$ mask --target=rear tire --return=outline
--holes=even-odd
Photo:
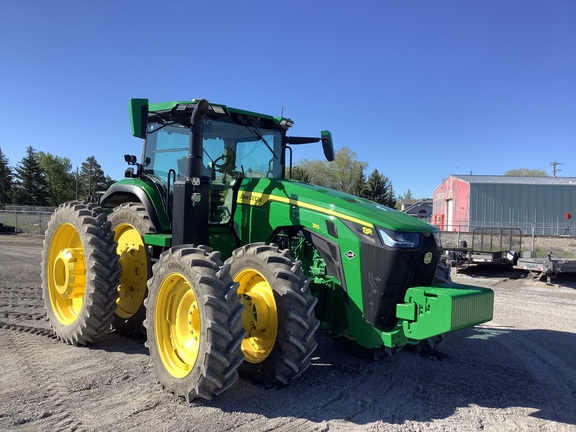
[[[232,257],[227,260],[234,281],[239,282],[238,295],[245,308],[242,319],[244,328],[248,334],[241,346],[246,360],[239,367],[239,374],[255,383],[262,384],[266,387],[285,386],[299,377],[310,366],[310,358],[317,345],[314,337],[319,324],[314,314],[314,308],[318,300],[313,297],[308,286],[309,282],[300,269],[301,262],[293,262],[289,250],[280,251],[277,246],[256,243],[244,246],[234,251]]]
[[[167,389],[177,395],[185,397],[189,402],[197,398],[211,399],[227,390],[238,378],[237,368],[243,360],[241,344],[245,334],[241,324],[242,309],[236,293],[236,286],[230,277],[228,264],[223,266],[218,253],[208,254],[204,249],[187,246],[177,246],[163,253],[153,268],[153,275],[148,284],[149,295],[145,302],[147,313],[145,324],[147,331],[147,344],[158,380]]]
[[[118,293],[117,307],[112,324],[113,330],[120,334],[133,337],[140,337],[145,335],[143,324],[146,314],[146,310],[144,306],[144,300],[147,294],[147,282],[152,273],[150,256],[144,243],[143,236],[148,233],[155,233],[156,229],[144,207],[139,203],[130,202],[118,205],[108,217],[114,234],[114,239],[118,243],[117,252],[121,269]]]
[[[95,342],[108,331],[113,317],[116,304],[119,268],[114,235],[105,214],[91,204],[72,201],[59,206],[52,216],[48,224],[43,245],[42,264],[42,293],[47,315],[57,337],[70,345],[85,345]]]

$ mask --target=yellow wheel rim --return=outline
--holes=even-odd
[[[161,360],[167,372],[175,378],[183,378],[189,374],[197,360],[200,347],[201,318],[197,299],[187,279],[179,273],[171,273],[163,280],[158,291],[154,314],[154,324],[156,343]]]
[[[86,267],[84,257],[84,252],[79,235],[75,227],[67,222],[57,227],[50,241],[46,265],[48,292],[52,310],[57,320],[64,325],[71,325],[77,318],[81,311],[86,287]]]
[[[253,269],[246,269],[237,274],[234,280],[239,283],[238,293],[240,301],[245,307],[242,317],[243,326],[248,335],[242,342],[242,350],[247,361],[251,363],[260,363],[268,357],[274,346],[276,340],[278,328],[278,314],[273,291],[268,282],[261,273]]]
[[[115,229],[115,241],[118,243],[117,252],[121,269],[120,284],[118,288],[119,294],[116,313],[119,316],[126,319],[132,317],[139,309],[144,299],[146,292],[146,284],[148,277],[148,264],[145,246],[142,237],[132,225],[126,224],[119,224]]]

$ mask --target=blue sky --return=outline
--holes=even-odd
[[[13,166],[23,158],[26,146],[70,158],[75,168],[92,154],[111,178],[122,178],[125,152],[140,155],[141,141],[131,136],[127,108],[130,97],[144,97],[153,102],[201,98],[239,108],[292,118],[295,122],[291,135],[314,135],[327,128],[332,132],[336,149],[348,145],[369,167],[366,174],[376,168],[388,177],[398,195],[409,189],[415,197],[431,197],[434,189],[451,174],[501,174],[516,167],[551,171],[550,161],[561,162],[559,176],[576,176],[576,0],[393,0],[344,2],[328,1],[233,1],[203,2],[181,1],[31,1],[5,2],[0,6],[0,113],[4,126],[0,128],[0,147]],[[322,158],[321,146],[298,146],[295,157]]]

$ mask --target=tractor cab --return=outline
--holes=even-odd
[[[242,124],[236,123],[230,117],[206,115],[203,120],[203,135],[201,179],[210,184],[209,204],[209,224],[224,224],[229,222],[232,214],[234,190],[243,178],[282,178],[284,170],[284,153],[283,148],[284,130],[274,125],[256,126],[261,123],[258,118],[251,118],[244,116]],[[143,161],[145,161],[143,173],[156,179],[166,185],[173,185],[178,178],[186,177],[186,165],[189,152],[190,127],[176,122],[166,124],[161,119],[148,123]]]
[[[321,137],[287,137],[286,132],[294,123],[288,118],[271,116],[209,103],[203,100],[149,104],[147,99],[132,99],[130,103],[130,115],[133,136],[145,139],[141,164],[136,163],[136,156],[125,155],[127,163],[138,166],[136,173],[130,167],[126,172],[126,177],[137,177],[150,184],[155,189],[161,191],[164,212],[174,226],[174,217],[188,220],[195,207],[203,207],[199,212],[208,214],[208,219],[202,218],[201,225],[231,225],[237,194],[243,179],[283,179],[286,172],[291,172],[292,160],[291,145],[322,142],[327,160],[334,160],[334,151],[330,132],[322,130]],[[192,187],[196,203],[175,215],[172,203],[180,203],[174,196],[175,185],[187,182],[200,182]],[[113,204],[114,194],[118,194],[123,187],[120,181],[116,190],[110,190],[101,202],[104,206]],[[203,104],[202,113],[194,123],[194,111]],[[177,220],[178,227],[186,225],[185,220]],[[191,235],[184,235],[189,242]],[[186,197],[183,202],[191,201]]]

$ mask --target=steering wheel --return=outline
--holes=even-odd
[[[231,174],[234,168],[235,167],[229,166],[229,163],[232,162],[232,155],[222,155],[214,160],[212,163],[212,177],[215,178],[215,172],[219,172],[223,174]],[[222,160],[222,163],[218,164],[217,162]]]

